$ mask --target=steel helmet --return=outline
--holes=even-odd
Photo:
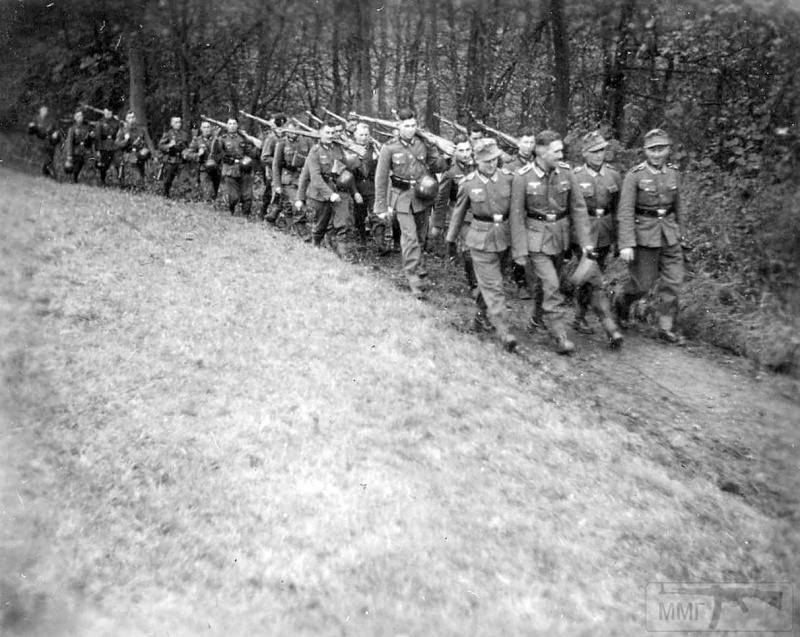
[[[335,183],[337,190],[345,191],[351,190],[354,185],[355,181],[353,173],[346,169],[342,170],[336,178]]]
[[[145,146],[137,151],[137,159],[140,161],[144,161],[148,160],[151,156],[151,152],[149,148]]]
[[[434,176],[427,174],[416,181],[414,188],[415,195],[422,200],[433,200],[436,196],[438,192],[438,182]]]

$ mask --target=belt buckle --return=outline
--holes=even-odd
[[[546,213],[545,216],[545,221],[549,222],[553,222],[557,220],[557,214],[553,213]]]
[[[667,213],[667,209],[663,208],[659,208],[656,212],[657,212],[657,218],[661,218],[665,217]]]
[[[605,210],[602,208],[596,208],[595,210],[595,214],[597,217],[601,217],[605,214]]]
[[[495,214],[494,213],[493,218],[494,223],[500,223],[504,220],[504,216],[501,214]]]

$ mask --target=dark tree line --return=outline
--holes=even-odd
[[[523,127],[550,127],[575,134],[604,124],[626,145],[636,144],[644,130],[658,125],[669,128],[680,143],[677,158],[754,173],[780,162],[796,167],[800,92],[800,14],[782,2],[611,0],[271,0],[232,0],[223,4],[206,0],[25,0],[3,0],[0,24],[4,93],[0,98],[0,121],[8,127],[25,121],[38,103],[46,102],[65,116],[78,104],[111,105],[117,112],[130,107],[158,134],[174,112],[195,123],[200,112],[221,116],[241,108],[260,114],[275,111],[357,110],[386,117],[400,105],[415,105],[428,128],[439,130],[436,111],[465,123],[474,115],[513,134]]]

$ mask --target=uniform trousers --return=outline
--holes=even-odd
[[[397,212],[397,218],[401,232],[400,240],[401,244],[402,266],[407,279],[416,283],[419,277],[418,272],[422,267],[422,253],[421,246],[426,242],[431,206],[419,211]]]
[[[346,193],[339,193],[341,198],[338,202],[323,201],[307,198],[307,206],[314,222],[312,236],[314,245],[320,246],[330,226],[336,239],[336,250],[342,256],[346,256],[352,251],[353,229],[352,197]]]
[[[469,251],[482,302],[485,306],[487,315],[497,331],[498,335],[502,338],[509,334],[508,310],[503,289],[503,278],[501,265],[503,253],[491,252],[470,248]]]
[[[629,278],[623,289],[622,296],[623,307],[628,308],[634,301],[646,295],[657,279],[659,283],[657,290],[658,299],[656,307],[659,317],[667,318],[671,322],[676,317],[678,309],[678,297],[684,276],[684,262],[682,249],[679,243],[657,247],[635,246],[634,251],[634,260],[629,263]]]
[[[243,215],[248,216],[251,211],[253,192],[253,174],[250,172],[237,177],[231,176],[224,176],[225,189],[228,201],[228,206],[231,214],[235,214],[235,208],[240,201]]]
[[[208,201],[212,201],[216,199],[220,185],[221,177],[219,170],[215,169],[203,168],[200,172],[200,187],[203,198]]]

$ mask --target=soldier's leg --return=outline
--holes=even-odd
[[[685,274],[683,253],[680,244],[669,246],[661,246],[658,265],[659,271],[658,300],[657,305],[659,328],[663,336],[665,332],[672,333],[674,322],[678,312],[678,298]]]
[[[658,277],[658,257],[660,249],[636,246],[634,250],[634,260],[628,264],[629,277],[624,286],[622,292],[615,298],[615,308],[619,322],[624,327],[628,322],[631,305],[646,294]]]
[[[336,237],[336,249],[339,256],[343,258],[349,259],[354,257],[355,228],[354,223],[353,199],[348,193],[341,193],[341,199],[332,206],[334,211],[333,220],[334,233]]]
[[[516,346],[516,342],[511,335],[509,327],[508,311],[503,290],[503,278],[501,264],[501,254],[471,249],[470,253],[471,261],[474,265],[474,269],[481,296],[485,304],[486,312],[502,343],[508,349],[512,349]]]
[[[242,213],[245,217],[249,217],[251,215],[253,194],[253,186],[254,176],[252,172],[242,174],[240,184],[240,197],[242,208]]]
[[[557,352],[564,354],[571,353],[574,349],[574,344],[567,338],[564,311],[564,296],[560,289],[559,273],[563,259],[559,257],[547,255],[539,252],[530,253],[530,258],[535,274],[541,283],[543,296],[542,307],[544,322],[546,326],[556,342]]]
[[[430,221],[430,214],[432,206],[421,211],[413,213],[415,225],[416,224],[418,241],[419,246],[423,246],[427,243],[427,238]],[[420,250],[419,257],[416,267],[416,274],[420,277],[424,277],[428,274],[424,264],[425,260],[424,250]]]
[[[367,209],[365,201],[359,204],[354,202],[353,207],[353,214],[355,238],[361,245],[365,245],[366,241],[366,231]]]
[[[421,249],[417,232],[417,224],[414,217],[414,213],[410,211],[408,212],[398,212],[396,216],[401,230],[400,240],[401,244],[402,268],[412,290],[415,294],[421,292],[421,282],[416,270],[420,259]]]
[[[73,160],[73,168],[72,179],[73,183],[77,183],[79,179],[80,173],[84,165],[84,157],[80,156],[76,156]]]
[[[207,171],[208,173],[212,187],[211,197],[212,201],[217,199],[222,179],[221,175],[221,171],[218,169],[212,169]]]
[[[172,185],[178,172],[179,164],[168,162],[164,164],[162,193],[164,197],[169,197]]]
[[[623,341],[623,336],[619,329],[612,310],[610,300],[603,286],[602,275],[598,272],[585,284],[579,289],[588,291],[589,297],[589,303],[600,321],[608,340],[609,347],[616,349],[622,345]]]
[[[312,199],[307,199],[307,206],[312,212],[312,216],[314,220],[312,235],[313,245],[317,247],[321,246],[323,240],[328,229],[329,224],[333,214],[333,208],[331,202],[323,202]]]
[[[225,176],[225,188],[228,207],[231,215],[235,215],[237,206],[239,202],[240,196],[239,178],[231,176]]]

